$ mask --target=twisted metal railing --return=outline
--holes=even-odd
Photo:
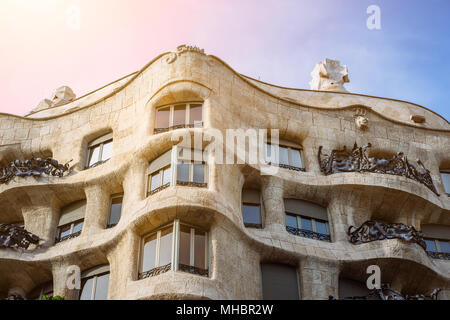
[[[294,227],[286,226],[286,230],[291,234],[311,239],[324,241],[331,242],[331,238],[330,235],[318,233],[313,231],[295,228]]]
[[[426,251],[426,244],[423,238],[422,232],[416,230],[413,226],[409,226],[399,223],[393,223],[389,224],[376,221],[365,221],[358,229],[351,225],[346,233],[349,235],[349,241],[353,244],[358,244],[388,239],[393,239],[395,238],[403,240],[407,242],[419,244]]]
[[[58,161],[51,158],[33,158],[25,161],[17,160],[13,161],[6,167],[0,168],[0,184],[7,183],[16,177],[36,176],[40,176],[43,174],[60,177],[64,177],[63,176],[65,172],[69,171],[69,164],[72,160],[63,165],[58,163]]]
[[[139,273],[139,279],[143,279],[155,276],[162,274],[171,270],[171,263],[165,265],[163,265],[141,273]]]
[[[14,224],[0,224],[0,247],[11,248],[20,248],[27,249],[31,244],[38,245],[41,239],[37,236],[29,232],[22,227]]]
[[[372,157],[370,159],[367,154],[367,149],[371,147],[370,143],[363,147],[358,147],[355,142],[353,149],[349,152],[345,147],[341,150],[332,150],[330,155],[322,154],[322,146],[319,147],[318,158],[320,168],[323,174],[327,175],[335,173],[350,172],[370,172],[403,176],[423,184],[437,195],[439,195],[433,183],[429,170],[425,168],[420,159],[416,159],[419,169],[414,166],[407,158],[403,152],[398,152],[392,159],[380,159]]]
[[[208,276],[209,274],[207,269],[204,269],[193,266],[182,264],[180,262],[179,266],[179,270],[185,272],[202,276]]]

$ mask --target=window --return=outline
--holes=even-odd
[[[159,133],[164,132],[175,129],[182,128],[191,127],[202,127],[203,111],[202,102],[193,102],[191,103],[183,103],[167,106],[159,107],[156,111],[156,115],[155,128],[154,133]]]
[[[203,276],[208,276],[208,244],[207,232],[199,228],[180,223],[176,219],[173,224],[149,235],[143,238],[143,242],[141,250],[142,256],[140,266],[139,279],[156,276],[170,270],[187,272]]]
[[[288,265],[269,263],[262,263],[261,266],[262,290],[264,300],[299,300],[300,298],[299,280],[296,268]]]
[[[109,280],[110,276],[109,265],[104,265],[90,269],[82,273],[81,278],[81,286],[80,291],[79,300],[107,300],[108,296]]]
[[[421,227],[424,238],[426,245],[426,250],[428,254],[431,258],[439,259],[450,260],[450,226],[433,224],[428,224]]]
[[[103,136],[92,141],[88,145],[88,155],[86,164],[86,168],[91,168],[101,164],[105,162],[111,158],[112,154],[112,145],[113,141],[112,137],[112,133]]]
[[[123,197],[122,193],[118,195],[113,195],[110,200],[111,202],[109,215],[106,228],[110,228],[113,227],[118,224],[119,220],[120,220],[122,208]]]
[[[79,236],[81,233],[83,225],[85,212],[86,208],[86,200],[81,200],[70,204],[62,209],[57,229],[55,243],[60,242]]]
[[[177,185],[193,186],[200,187],[207,187],[207,165],[204,159],[203,150],[190,149],[182,147],[177,148],[178,155],[176,181]]]
[[[301,149],[295,147],[287,146],[266,144],[266,161],[270,164],[278,164],[280,167],[293,170],[300,171],[305,171],[302,158]],[[278,147],[278,154],[279,158],[277,162],[275,155],[276,147]]]
[[[284,201],[286,214],[285,219],[286,229],[289,233],[300,236],[318,240],[331,241],[327,209],[316,204],[310,202],[294,199],[285,199]]]
[[[170,186],[172,180],[171,159],[171,154],[172,150],[169,150],[162,155],[151,162],[148,169],[147,184],[147,196],[155,193],[169,186]]]
[[[441,170],[440,172],[444,189],[446,193],[446,194],[450,196],[450,169],[448,170]]]
[[[258,228],[262,228],[261,209],[261,199],[259,190],[249,189],[243,189],[242,194],[242,208],[243,220],[245,227]]]

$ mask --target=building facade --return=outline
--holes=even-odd
[[[340,299],[360,297],[450,299],[450,123],[433,111],[409,102],[350,93],[345,90],[344,83],[349,81],[347,69],[328,59],[318,64],[312,73],[311,90],[283,88],[241,75],[221,60],[195,47],[180,46],[174,51],[161,54],[139,71],[77,99],[69,87],[62,87],[26,116],[0,114],[0,284],[0,298],[40,299],[45,295],[76,299]],[[269,136],[258,146],[264,150],[264,162],[252,163],[231,152],[233,163],[219,161],[235,147],[209,148],[212,141],[225,140],[231,129],[237,139],[267,130]],[[368,277],[379,269],[382,290],[370,291],[365,284]],[[194,139],[194,146],[184,143]],[[196,135],[203,137],[198,144]]]

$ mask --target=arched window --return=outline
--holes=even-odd
[[[86,208],[86,200],[81,200],[72,203],[62,208],[58,225],[57,230],[55,243],[60,242],[70,239],[74,238],[80,235],[82,230]]]
[[[203,102],[190,102],[188,103],[181,103],[170,105],[160,107],[156,109],[156,117],[154,133],[159,133],[180,128],[202,127],[203,115]]]
[[[328,221],[328,215],[327,208],[318,205],[310,202],[296,199],[285,199],[284,201],[286,217],[285,216],[286,229],[289,233],[300,236],[325,241],[331,241],[330,233],[330,229]]]
[[[88,144],[87,159],[85,167],[90,168],[97,166],[105,162],[111,158],[112,154],[112,147],[113,141],[112,132],[108,134],[100,137],[92,141]]]
[[[79,300],[107,300],[108,296],[110,273],[109,265],[103,265],[84,271],[81,275],[81,287],[80,291]]]
[[[300,300],[300,288],[297,270],[298,269],[290,265],[271,263],[261,263],[261,274],[262,284],[263,300]]]

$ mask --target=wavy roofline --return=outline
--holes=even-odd
[[[393,101],[410,104],[424,109],[438,116],[449,124],[449,121],[436,112],[425,107],[411,102],[395,99],[367,95],[347,92],[322,91],[296,88],[291,88],[279,86],[264,82],[239,73],[224,61],[218,57],[213,55],[204,55],[213,58],[220,62],[243,81],[259,91],[264,93],[269,96],[284,102],[302,107],[320,110],[343,110],[358,107],[363,107],[368,109],[384,119],[394,123],[415,128],[440,132],[450,132],[450,129],[443,129],[423,127],[393,119],[385,116],[368,106],[359,104],[354,104],[337,108],[321,107],[309,105],[283,98],[266,91],[250,81],[255,81],[267,85],[278,88],[296,91],[315,92],[324,93],[353,95]],[[114,95],[124,89],[151,65],[165,55],[174,53],[172,51],[166,51],[151,60],[139,70],[131,73],[106,85],[92,91],[74,100],[76,101],[100,90],[108,86],[126,78],[132,76],[129,80],[119,87],[115,89],[110,93],[85,106],[56,115],[47,117],[37,118],[30,118],[29,116],[50,108],[45,109],[23,116],[0,112],[0,116],[7,116],[25,120],[38,121],[43,121],[55,119],[90,107]]]

